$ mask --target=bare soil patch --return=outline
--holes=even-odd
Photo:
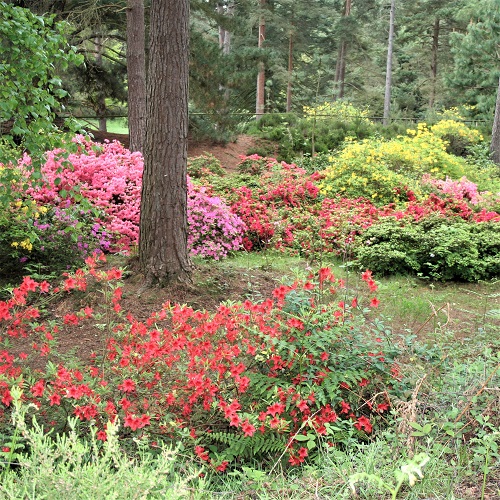
[[[191,158],[199,156],[206,153],[210,153],[218,159],[223,167],[230,171],[235,169],[236,165],[240,162],[240,157],[249,153],[258,148],[262,147],[262,141],[254,136],[244,135],[239,135],[235,141],[224,143],[219,143],[209,140],[197,140],[193,138],[189,138],[188,143],[188,157]],[[129,136],[125,134],[116,134],[92,130],[91,132],[96,142],[112,141],[116,140],[120,142],[127,148],[129,148]],[[268,148],[270,147],[267,143],[264,147]]]

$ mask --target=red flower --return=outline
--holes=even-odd
[[[297,403],[297,407],[303,412],[309,409],[308,405],[306,400],[302,400]]]
[[[370,305],[371,307],[375,307],[376,309],[380,303],[380,301],[375,297],[371,299]]]
[[[370,421],[367,417],[363,416],[362,416],[360,417],[359,417],[357,422],[353,425],[359,430],[360,430],[364,429],[367,434],[368,432],[368,434],[372,432],[372,425]]]
[[[37,397],[39,397],[43,395],[45,387],[44,382],[43,380],[39,380],[39,381],[35,383],[31,389],[32,394]]]
[[[385,402],[387,403],[382,403],[377,405],[377,411],[381,413],[388,410],[390,406],[389,403]]]
[[[226,470],[227,466],[230,463],[227,461],[222,461],[221,464],[216,467],[216,471],[220,472],[224,472]]]
[[[340,401],[342,402],[340,403],[342,408],[340,412],[341,413],[343,413],[348,414],[351,409],[350,405],[344,401]]]
[[[245,436],[253,436],[253,433],[254,435],[256,429],[247,419],[242,423],[241,428],[243,431]]]
[[[135,391],[136,385],[134,381],[130,379],[126,379],[121,383],[123,384],[118,385],[118,389],[126,393]]]
[[[210,460],[209,458],[208,451],[207,451],[201,446],[195,446],[195,450],[194,448],[195,453],[200,459],[204,461],[208,461]]]
[[[51,406],[56,405],[60,405],[61,399],[60,395],[58,394],[53,394],[49,396],[50,407]]]
[[[96,437],[98,440],[105,441],[107,440],[107,435],[105,431],[104,430],[100,430],[99,432],[98,430]]]

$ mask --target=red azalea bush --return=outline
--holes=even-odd
[[[386,335],[383,325],[366,323],[357,297],[351,297],[342,280],[336,280],[329,268],[323,268],[308,280],[277,288],[271,298],[259,303],[221,304],[215,312],[197,311],[187,306],[167,303],[144,322],[121,310],[120,269],[100,270],[95,259],[89,257],[86,268],[66,277],[59,289],[26,278],[8,301],[0,302],[0,331],[5,348],[0,354],[2,419],[5,423],[11,400],[10,388],[20,386],[24,392],[24,399],[39,408],[38,415],[48,425],[63,431],[68,414],[80,418],[82,433],[86,426],[97,426],[99,439],[106,440],[106,422],[118,419],[123,423],[122,439],[147,435],[152,446],[161,441],[183,441],[201,461],[221,471],[231,462],[242,463],[248,458],[280,457],[284,452],[292,466],[300,464],[321,445],[342,444],[357,434],[359,438],[375,432],[382,421],[377,417],[389,409],[401,377],[395,358],[399,352]],[[89,365],[67,364],[56,356],[57,341],[67,328],[84,327],[106,317],[107,333],[103,333],[103,355],[97,354]],[[54,294],[86,289],[91,280],[102,284],[105,299],[101,309],[84,306],[78,311],[65,314],[60,320],[40,320],[40,311],[29,303],[36,294]],[[32,352],[20,352],[16,340],[29,337]],[[378,287],[367,270],[362,277],[373,294]],[[379,301],[373,296],[369,306],[377,308]],[[28,371],[29,365],[42,367]]]

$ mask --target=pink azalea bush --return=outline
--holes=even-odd
[[[106,216],[104,223],[108,232],[114,236],[112,250],[126,249],[138,242],[143,163],[142,155],[137,152],[131,152],[117,141],[98,146],[80,135],[73,140],[78,146],[77,151],[69,154],[60,149],[47,152],[47,160],[42,169],[43,182],[29,190],[28,194],[39,203],[50,203],[56,205],[68,202],[62,198],[68,193],[74,197],[78,193],[104,212]],[[188,217],[189,229],[188,244],[193,254],[218,259],[225,257],[229,251],[240,249],[245,228],[243,223],[220,198],[209,196],[203,189],[195,188],[189,181],[188,186]],[[20,163],[22,169],[29,171],[31,162],[30,158],[25,156]]]
[[[229,251],[235,251],[241,248],[246,227],[243,221],[235,214],[231,212],[226,204],[221,198],[209,195],[206,188],[193,185],[188,178],[188,223],[189,227],[188,244],[192,254],[212,258],[216,260],[227,256]]]
[[[481,196],[475,183],[468,180],[464,175],[460,180],[455,181],[448,177],[444,180],[440,179],[434,179],[427,175],[423,177],[422,182],[425,184],[429,184],[439,189],[442,193],[447,194],[458,200],[465,200],[474,205],[478,205],[481,201]]]

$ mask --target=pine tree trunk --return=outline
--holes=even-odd
[[[431,63],[431,84],[429,100],[429,108],[431,109],[434,107],[436,95],[437,76],[438,58],[439,41],[440,27],[440,19],[436,18],[434,23],[433,30],[432,42]]]
[[[348,43],[344,38],[340,44],[337,58],[335,76],[335,81],[337,88],[337,92],[335,98],[338,99],[343,98],[345,90],[345,83],[344,85],[345,77],[346,60]],[[344,11],[343,17],[348,17],[351,13],[351,0],[345,0]]]
[[[145,278],[145,287],[157,283],[162,285],[176,279],[189,282],[192,269],[187,246],[187,156],[188,100],[189,38],[189,0],[151,0],[150,39],[150,57],[147,90],[147,124],[144,151],[145,161],[143,179],[140,224],[139,255],[140,266]]]
[[[384,100],[384,104],[383,125],[386,126],[390,123],[390,115],[391,93],[392,71],[393,46],[394,40],[394,33],[395,11],[395,0],[391,0],[389,33],[387,57],[386,74],[385,95]]]
[[[146,66],[145,43],[144,0],[128,0],[127,7],[127,55],[128,95],[128,115],[130,146],[131,151],[143,151],[144,141],[146,129]]]
[[[259,120],[263,116],[265,107],[265,65],[263,61],[260,61],[258,65],[258,70],[256,94],[256,119]],[[265,31],[266,27],[264,15],[261,13],[259,22],[258,43],[258,48],[262,49],[265,38]],[[260,6],[262,10],[266,4],[266,0],[260,0]]]
[[[292,88],[293,66],[293,32],[291,29],[289,36],[289,44],[288,67],[288,77],[286,99],[286,112],[289,113],[291,112],[292,104]]]
[[[490,149],[492,154],[492,159],[496,164],[500,165],[500,78],[498,88],[496,102],[494,119],[492,131],[492,136]]]
[[[96,106],[96,114],[98,118],[98,130],[101,132],[107,132],[106,105],[105,96],[102,91],[98,91]],[[95,54],[96,62],[97,66],[102,67],[102,38],[99,36],[95,38]]]

